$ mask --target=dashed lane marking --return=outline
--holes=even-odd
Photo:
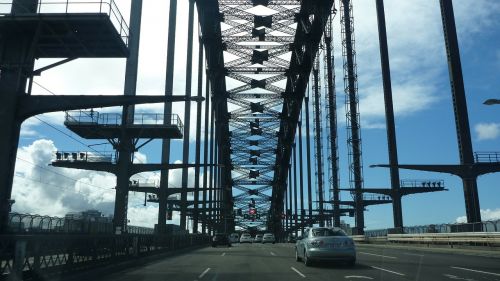
[[[292,267],[290,268],[303,278],[307,277],[295,268],[293,267]]]
[[[405,276],[405,274],[397,272],[382,268],[373,266],[371,266],[372,268],[386,272],[394,274],[401,276]]]
[[[204,274],[207,274],[210,270],[210,268],[208,268],[200,274],[198,278],[201,279],[206,275]]]
[[[221,256],[225,256],[227,254],[225,252],[221,254]]]
[[[364,252],[358,252],[361,254],[375,256],[386,258],[393,259],[399,259],[396,257],[388,256],[376,254]]]
[[[270,253],[272,256],[276,256],[276,255],[274,252],[270,252]]]
[[[404,255],[415,256],[422,257],[425,255],[421,254],[407,253],[403,253]]]
[[[477,270],[467,268],[451,266],[451,268],[456,269],[467,271],[479,273],[491,275],[496,276],[500,276],[500,274],[496,273],[489,272]]]

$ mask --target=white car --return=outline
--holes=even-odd
[[[230,237],[230,242],[233,243],[238,243],[239,241],[239,237],[238,233],[231,233],[229,239]]]
[[[261,242],[262,242],[263,235],[261,234],[257,234],[255,237],[254,242],[260,243]]]
[[[265,233],[263,236],[262,241],[263,245],[265,243],[273,243],[274,245],[275,241],[275,238],[273,234],[271,233]]]
[[[247,233],[243,233],[240,238],[239,242],[242,243],[252,243],[253,241],[253,240],[250,234]]]

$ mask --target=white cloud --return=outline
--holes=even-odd
[[[477,123],[474,128],[476,132],[478,140],[492,140],[498,138],[500,135],[500,124],[496,123]]]
[[[447,77],[447,65],[439,3],[435,1],[409,1],[387,0],[385,5],[395,116],[399,117],[413,115],[419,112],[433,108],[440,100],[449,98],[451,92],[441,90],[448,85],[441,79],[435,77]],[[360,106],[362,128],[384,128],[373,124],[381,124],[385,116],[382,81],[381,77],[379,45],[375,2],[356,0],[354,4],[354,8]],[[484,29],[495,25],[495,19],[500,9],[500,4],[485,0],[466,2],[454,6],[460,43],[466,48],[474,42],[474,35]],[[337,89],[339,96],[339,102],[343,101],[342,94],[342,73],[341,41],[339,35],[335,39],[337,83]],[[335,33],[340,35],[339,13],[335,22]],[[339,109],[340,117],[345,111],[342,105]]]
[[[489,221],[496,220],[500,220],[500,208],[498,208],[493,210],[491,209],[482,209],[480,210],[482,221]],[[455,219],[456,223],[466,223],[467,221],[466,216],[462,216]]]
[[[96,209],[107,215],[113,214],[114,204],[116,179],[114,175],[108,173],[52,167],[47,165],[54,159],[54,152],[58,150],[52,140],[40,139],[27,146],[18,149],[18,158],[16,166],[12,197],[16,202],[13,206],[13,211],[15,212],[56,216],[63,216],[69,212],[76,212],[91,209]],[[144,194],[131,192],[129,198],[128,218],[131,225],[151,227],[157,222],[158,206],[152,202],[143,207],[144,199]],[[169,171],[169,186],[176,187],[181,186],[182,169],[177,169]],[[158,173],[148,172],[133,176],[141,181],[154,182],[159,180]],[[194,168],[189,168],[188,173],[188,187],[194,187]],[[140,153],[136,153],[136,158],[144,163],[148,162],[146,156]],[[179,223],[179,214],[174,212],[174,220],[168,223]]]

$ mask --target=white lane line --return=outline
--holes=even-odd
[[[205,274],[209,272],[210,270],[210,268],[207,268],[204,272],[200,274],[198,278],[201,279],[205,276]]]
[[[373,280],[373,278],[366,276],[358,276],[354,275],[352,276],[346,276],[343,278],[348,279],[366,279]]]
[[[394,259],[399,259],[396,257],[388,256],[375,254],[371,253],[363,252],[359,252],[357,253],[368,255],[381,257],[385,258]]]
[[[424,255],[423,254],[419,254],[407,253],[402,253],[405,255],[414,256],[423,257]]]
[[[405,276],[405,274],[397,272],[382,268],[373,266],[370,266],[375,269],[376,269],[390,273],[402,276]]]
[[[297,268],[291,267],[291,269],[297,273],[299,275],[304,278],[306,277],[306,276],[296,269]]]
[[[225,252],[221,254],[221,256],[225,256],[226,253]]]
[[[276,256],[276,255],[274,252],[270,252],[270,253],[272,256]]]
[[[496,276],[500,276],[500,274],[496,273],[489,272],[477,270],[467,268],[451,266],[451,268],[467,271],[479,273],[491,275]]]

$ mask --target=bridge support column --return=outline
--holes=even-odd
[[[189,0],[188,23],[188,31],[187,35],[188,37],[187,48],[186,71],[186,96],[191,97],[192,65],[193,39],[194,11],[194,0]],[[183,163],[188,165],[189,161],[190,128],[191,106],[190,101],[186,101],[184,111],[185,109],[184,116],[185,121],[184,128],[183,153]],[[181,196],[180,228],[183,230],[186,229],[187,211],[187,196],[188,174],[188,167],[182,169],[181,187],[183,191]]]
[[[451,88],[452,93],[458,144],[461,165],[472,165],[474,161],[469,122],[466,98],[462,71],[460,55],[452,0],[440,0],[441,12],[444,32],[444,36],[448,62]],[[481,217],[476,178],[462,178],[466,209],[467,223],[481,222]]]
[[[128,196],[130,176],[130,170],[133,164],[133,155],[135,148],[133,141],[126,133],[125,130],[122,130],[122,136],[115,148],[118,153],[118,159],[116,175],[117,179],[113,224],[115,232],[119,229],[124,232],[127,232],[127,222]],[[130,26],[129,47],[130,56],[127,58],[126,67],[125,78],[124,95],[135,96],[136,92],[140,36],[140,32],[142,16],[142,0],[131,2]],[[123,107],[122,116],[122,125],[126,125],[133,124],[135,109],[135,105],[127,105]]]
[[[176,24],[177,8],[177,0],[170,0],[169,15],[169,21],[167,51],[167,64],[166,69],[165,92],[165,96],[171,96],[173,93],[174,63],[175,51]],[[169,170],[167,169],[161,171],[160,182],[160,191],[158,195],[159,203],[159,209],[157,229],[159,233],[163,233],[166,231],[167,209],[167,192],[169,177]],[[170,160],[170,139],[164,139],[162,142],[162,150],[161,163],[165,164],[169,164]],[[165,116],[170,116],[172,113],[172,106],[169,102],[164,105],[164,112]],[[163,122],[168,122],[171,120],[166,120]]]
[[[304,230],[305,215],[304,202],[304,194],[303,173],[303,159],[302,138],[302,114],[300,114],[300,118],[298,123],[298,127],[299,149],[299,179],[300,185],[299,183],[300,191],[300,223],[301,227],[300,228],[302,234]]]
[[[393,212],[394,227],[401,229],[403,226],[403,221],[400,188],[400,179],[398,166],[398,159],[396,135],[393,106],[392,91],[389,57],[387,39],[386,23],[385,19],[384,2],[383,0],[376,0],[376,4],[380,47],[381,65],[384,93],[386,124],[388,147],[390,170],[391,186],[392,190]]]
[[[310,135],[310,129],[309,106],[309,95],[304,98],[305,113],[306,125],[306,146],[307,168],[307,182],[308,204],[308,226],[312,226],[314,222],[313,220],[312,205],[312,191],[311,158]]]
[[[16,113],[20,97],[27,95],[26,90],[28,78],[33,71],[34,65],[34,49],[37,39],[35,33],[26,32],[22,34],[5,34],[0,43],[0,126],[3,135],[0,139],[0,233],[7,233],[8,223],[8,215],[14,202],[11,197],[14,173],[21,126],[23,120],[17,117]],[[37,9],[37,0],[13,0],[11,14],[35,13]]]

